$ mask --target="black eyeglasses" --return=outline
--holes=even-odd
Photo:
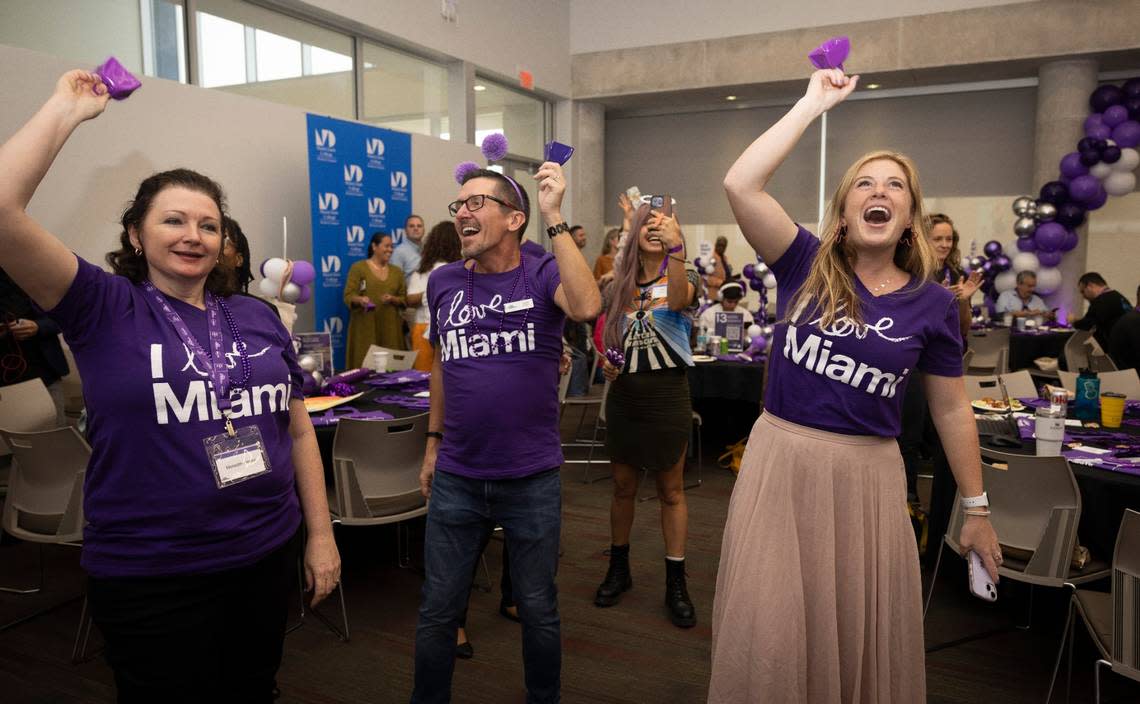
[[[488,194],[478,194],[472,195],[465,199],[456,200],[448,205],[448,210],[452,216],[456,216],[461,208],[465,203],[469,212],[473,212],[482,208],[485,203],[485,199],[489,199],[511,209],[521,211],[521,209],[513,204]]]

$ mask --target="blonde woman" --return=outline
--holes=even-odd
[[[838,69],[815,72],[804,97],[741,155],[724,179],[729,201],[746,240],[769,265],[787,296],[781,296],[764,412],[752,431],[729,506],[714,604],[710,702],[781,701],[813,702],[926,701],[920,577],[915,541],[908,521],[902,464],[895,438],[899,434],[901,402],[909,374],[921,369],[934,421],[945,441],[951,466],[969,508],[960,539],[963,549],[976,549],[995,582],[1000,550],[984,504],[977,437],[962,381],[957,306],[952,293],[929,280],[935,263],[927,236],[917,171],[908,157],[885,151],[864,155],[847,170],[828,207],[820,240],[794,223],[765,187],[813,119],[845,100],[858,83]]]

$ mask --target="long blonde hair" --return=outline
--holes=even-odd
[[[912,200],[911,225],[897,244],[894,259],[895,265],[916,277],[920,285],[929,280],[935,268],[936,258],[928,238],[928,220],[925,213],[917,169],[910,158],[898,152],[880,150],[864,154],[847,170],[828,205],[820,231],[821,243],[804,284],[792,297],[786,309],[786,318],[793,323],[802,309],[818,319],[820,327],[832,326],[842,315],[857,324],[862,324],[861,308],[855,289],[855,276],[851,264],[855,257],[855,250],[846,239],[846,228],[839,225],[845,200],[861,169],[870,162],[885,159],[896,163],[906,175]]]

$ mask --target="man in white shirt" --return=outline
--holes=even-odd
[[[715,329],[716,314],[722,312],[734,312],[741,313],[743,317],[743,324],[746,328],[754,322],[751,313],[739,304],[744,295],[743,285],[736,281],[730,281],[719,287],[720,302],[714,304],[700,314],[699,325],[705,327],[711,335]]]
[[[995,304],[995,309],[998,314],[1011,313],[1014,317],[1051,316],[1051,313],[1042,299],[1034,293],[1036,282],[1036,274],[1031,271],[1022,271],[1017,274],[1015,289],[1001,293]]]
[[[425,225],[423,220],[420,216],[413,214],[408,217],[405,222],[405,237],[403,242],[396,248],[391,257],[391,263],[399,266],[404,273],[405,281],[419,266],[421,258],[422,243],[425,233]]]

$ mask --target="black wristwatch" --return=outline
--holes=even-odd
[[[443,433],[435,431],[427,431],[424,436],[430,438],[435,438],[441,441],[443,440]]]
[[[565,222],[561,222],[556,225],[546,228],[546,234],[552,239],[561,233],[570,231],[570,227]]]

